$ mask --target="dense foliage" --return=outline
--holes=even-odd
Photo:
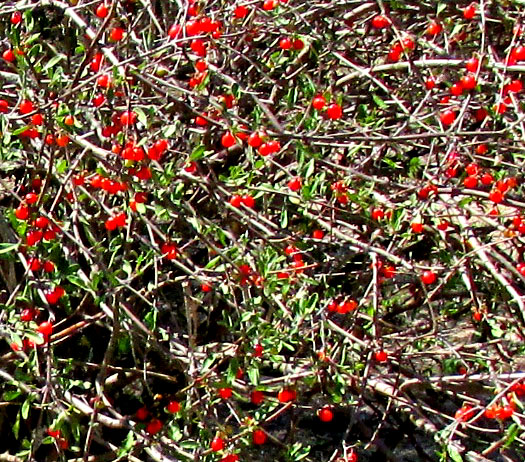
[[[26,0],[1,3],[0,122],[0,252],[1,354],[0,461],[196,460],[229,462],[254,460],[311,461],[444,461],[523,460],[525,373],[521,371],[525,325],[525,225],[522,175],[525,131],[520,73],[525,71],[525,32],[521,1],[315,1],[145,0],[83,1]]]

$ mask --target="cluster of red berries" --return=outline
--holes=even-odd
[[[112,231],[117,229],[118,228],[122,228],[126,226],[127,222],[127,214],[124,212],[120,212],[120,213],[113,215],[107,219],[106,219],[105,223],[105,227],[108,231]]]
[[[327,305],[327,310],[330,312],[335,312],[341,314],[346,314],[356,310],[359,304],[353,299],[347,299],[339,302],[335,300],[330,301]]]
[[[343,114],[342,106],[334,102],[326,106],[327,104],[326,98],[322,95],[318,95],[312,99],[312,107],[318,111],[324,110],[327,117],[332,120],[337,120],[341,118]]]

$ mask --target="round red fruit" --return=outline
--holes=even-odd
[[[333,411],[330,406],[326,406],[324,407],[318,411],[318,416],[321,421],[326,423],[332,421],[334,416]]]

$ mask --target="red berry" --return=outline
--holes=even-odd
[[[385,215],[384,211],[380,209],[373,209],[371,213],[371,216],[373,220],[378,220],[376,221],[383,219]]]
[[[459,81],[458,83],[454,83],[450,88],[450,93],[454,96],[460,96],[463,92],[463,87]]]
[[[300,190],[301,186],[301,179],[298,177],[296,177],[289,181],[288,184],[289,189],[293,191],[297,191]]]
[[[421,277],[421,281],[426,285],[428,285],[432,284],[437,280],[437,276],[434,272],[430,270],[425,270],[427,271],[424,271]]]
[[[135,112],[133,111],[125,111],[121,114],[120,119],[120,121],[123,126],[127,126],[132,125],[136,122],[137,116]]]
[[[263,7],[264,10],[266,11],[270,11],[274,9],[278,4],[278,0],[264,0]]]
[[[265,443],[267,439],[267,435],[266,434],[263,430],[259,429],[258,429],[253,432],[252,439],[254,444],[257,445],[261,445]]]
[[[426,29],[426,34],[429,35],[434,36],[439,34],[442,30],[442,25],[433,19],[428,25]]]
[[[456,118],[456,114],[453,110],[449,109],[448,109],[440,113],[440,119],[443,125],[452,125],[454,122]]]
[[[476,3],[473,2],[463,10],[463,15],[465,19],[470,20],[474,18],[477,12]]]
[[[242,196],[242,202],[246,207],[250,208],[254,208],[255,206],[255,200],[251,195],[247,194]]]
[[[22,220],[27,220],[29,217],[29,209],[26,205],[20,204],[15,210],[15,215],[17,219]]]
[[[422,232],[424,227],[422,222],[412,222],[411,225],[412,231],[415,233],[420,233]]]
[[[470,72],[475,73],[478,71],[479,67],[479,60],[477,57],[473,57],[466,61],[465,65],[466,69]]]
[[[302,40],[298,38],[293,41],[292,45],[295,50],[300,50],[304,48],[304,44],[303,40]]]
[[[466,188],[470,188],[471,189],[477,187],[478,181],[477,176],[468,176],[464,179],[463,183]]]
[[[125,32],[123,28],[119,27],[113,27],[115,28],[111,29],[109,37],[111,41],[117,42],[123,39],[124,33]]]
[[[144,406],[137,410],[135,416],[137,420],[142,421],[146,420],[148,418],[149,414],[149,413],[148,409]]]
[[[109,11],[107,7],[104,3],[100,3],[96,9],[95,13],[97,17],[102,19],[106,17],[107,16]]]
[[[146,428],[146,432],[151,435],[155,435],[156,434],[161,430],[163,425],[161,421],[156,418],[154,418],[147,424]]]
[[[290,402],[294,400],[296,397],[296,393],[294,390],[286,389],[287,388],[279,390],[277,397],[279,401],[279,402],[284,403]]]
[[[465,89],[470,90],[474,89],[477,85],[477,81],[476,77],[472,72],[461,78],[461,84]]]
[[[241,19],[247,16],[248,12],[248,8],[247,7],[243,5],[240,5],[236,7],[234,11],[234,16],[239,19]]]
[[[387,27],[390,26],[391,22],[389,18],[388,18],[383,15],[376,15],[372,20],[372,26],[377,29],[382,29]]]
[[[12,49],[8,49],[4,51],[2,55],[3,59],[8,62],[14,62],[16,58],[14,53]]]
[[[33,320],[35,317],[36,313],[34,308],[26,308],[21,312],[20,316],[20,320],[24,322],[28,322]]]
[[[220,397],[223,399],[229,399],[232,395],[232,389],[227,387],[223,387],[225,388],[220,388],[218,392]]]
[[[48,321],[44,321],[37,327],[37,331],[43,335],[45,337],[49,337],[52,333],[53,329],[53,325],[52,323]]]
[[[497,189],[495,189],[491,191],[489,195],[489,199],[496,204],[498,204],[502,202],[504,197],[503,193],[499,190]]]
[[[258,390],[253,390],[251,393],[250,398],[251,402],[256,405],[260,405],[264,400],[264,394],[262,391]]]
[[[231,132],[227,132],[221,136],[221,143],[223,147],[227,149],[235,145],[236,141],[234,136]]]
[[[327,116],[332,120],[336,120],[341,118],[343,114],[341,106],[336,103],[332,103],[327,107],[326,112]]]
[[[171,400],[166,407],[167,411],[171,413],[177,413],[180,411],[181,407],[179,402],[177,401]]]
[[[220,451],[225,448],[223,447],[225,446],[224,441],[223,439],[219,437],[215,437],[211,442],[210,447],[212,451],[216,452]]]
[[[375,352],[375,360],[378,362],[386,362],[388,358],[388,354],[386,351],[382,350]]]
[[[323,239],[324,235],[324,232],[322,230],[318,229],[317,229],[312,232],[312,238],[317,239]]]
[[[15,25],[19,24],[22,20],[22,15],[20,11],[16,11],[12,13],[10,20],[11,24]]]
[[[326,406],[324,407],[318,411],[318,415],[319,419],[323,422],[329,422],[333,420],[333,412],[330,406]]]
[[[279,45],[282,50],[289,50],[292,46],[292,42],[290,38],[286,37],[285,37],[280,40]]]
[[[432,77],[428,77],[425,81],[425,86],[427,90],[431,90],[435,88],[437,85],[435,78],[431,76]]]
[[[34,106],[32,102],[28,100],[22,100],[19,107],[20,114],[27,114],[33,111],[34,110]]]
[[[229,203],[234,207],[239,208],[241,205],[242,201],[242,197],[239,195],[235,195],[230,198]]]
[[[315,109],[319,111],[323,109],[325,107],[326,103],[326,99],[321,95],[317,95],[312,101],[312,105],[314,108]]]

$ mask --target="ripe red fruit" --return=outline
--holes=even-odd
[[[326,111],[327,117],[333,120],[336,120],[341,118],[343,114],[341,106],[336,103],[332,103],[327,107]]]
[[[239,208],[241,205],[242,201],[242,197],[239,195],[234,195],[230,198],[229,203],[234,207]]]
[[[487,172],[483,174],[481,178],[481,183],[484,185],[490,185],[493,181],[493,176],[488,172]]]
[[[465,65],[466,69],[470,72],[475,73],[478,71],[479,67],[479,60],[477,57],[473,57],[466,61]]]
[[[278,393],[277,399],[278,397],[279,402],[284,403],[286,403],[294,400],[296,396],[296,395],[295,391],[287,389],[281,389]]]
[[[371,213],[371,216],[373,220],[380,220],[384,218],[385,214],[383,210],[379,209],[373,209]]]
[[[57,136],[55,140],[57,145],[60,147],[66,147],[70,140],[68,135],[64,134]]]
[[[376,15],[372,20],[372,26],[377,29],[382,29],[387,27],[390,26],[391,22],[389,18],[388,18],[383,15]]]
[[[218,390],[219,396],[223,399],[229,399],[232,395],[232,389],[227,387],[223,387],[225,388],[221,388]]]
[[[247,140],[249,146],[253,147],[254,148],[259,148],[262,144],[262,137],[260,133],[258,132],[254,132],[249,135],[249,136]]]
[[[475,411],[470,405],[464,405],[456,411],[455,415],[455,419],[461,422],[465,422],[469,420],[474,416],[476,412]]]
[[[149,410],[144,406],[143,406],[136,411],[135,416],[137,420],[143,421],[147,419],[149,415]]]
[[[167,411],[170,413],[177,413],[180,411],[181,407],[179,402],[174,400],[171,400],[166,407]]]
[[[258,390],[253,390],[251,393],[250,398],[251,402],[256,405],[260,405],[264,400],[264,394],[262,391]]]
[[[301,179],[298,177],[292,179],[288,182],[288,186],[290,190],[295,192],[296,191],[300,190],[301,186]]]
[[[289,37],[285,37],[280,40],[279,45],[282,50],[289,50],[292,46],[292,42],[290,38]]]
[[[104,3],[100,3],[102,4],[99,4],[95,11],[95,13],[97,17],[102,19],[106,17],[107,16],[109,11],[107,7]]]
[[[304,44],[303,40],[302,40],[298,38],[293,41],[292,45],[295,50],[300,50],[304,48]]]
[[[333,412],[330,406],[325,406],[318,411],[318,415],[319,419],[323,422],[329,422],[333,420]]]
[[[164,258],[171,260],[177,258],[179,251],[178,253],[178,248],[175,243],[166,242],[161,245],[161,252]]]
[[[234,16],[239,19],[241,19],[247,16],[248,12],[248,8],[246,6],[242,5],[238,5],[235,9],[234,12]]]
[[[246,207],[250,208],[254,208],[255,206],[255,200],[251,195],[247,194],[246,194],[242,196],[242,202]]]
[[[312,232],[312,238],[317,239],[323,239],[324,235],[324,232],[322,230],[318,229],[317,229]]]
[[[24,322],[28,322],[33,320],[35,317],[36,313],[34,308],[26,308],[21,312],[20,316],[20,320]]]
[[[317,95],[312,101],[312,105],[314,108],[315,109],[319,111],[323,109],[325,107],[326,103],[326,99],[321,95]]]
[[[504,197],[503,193],[499,190],[497,189],[495,189],[491,191],[489,195],[489,199],[493,202],[497,204],[502,202]]]
[[[388,358],[388,354],[386,351],[382,350],[375,352],[374,356],[376,361],[379,362],[386,362]]]
[[[35,226],[42,229],[46,228],[49,224],[49,219],[45,218],[47,217],[39,216],[35,221]]]
[[[464,179],[463,183],[466,188],[472,188],[470,189],[477,187],[478,181],[477,176],[468,176]]]
[[[463,15],[465,19],[470,20],[474,18],[477,12],[476,3],[473,2],[463,10]]]
[[[49,337],[52,333],[53,329],[53,325],[52,323],[48,321],[44,321],[37,327],[37,331],[43,335],[45,337]]]
[[[154,418],[147,424],[146,428],[146,432],[151,435],[155,435],[156,434],[161,430],[163,425],[161,421],[156,418]]]
[[[28,100],[22,100],[19,107],[20,114],[27,114],[33,111],[34,110],[34,106],[32,102]]]
[[[437,85],[435,78],[431,76],[432,77],[428,77],[425,81],[425,86],[427,90],[431,90],[435,88]]]
[[[456,118],[456,114],[453,110],[449,109],[443,111],[440,115],[440,119],[442,124],[448,126],[453,124]]]
[[[55,269],[55,264],[51,261],[47,260],[49,261],[44,262],[44,270],[46,273],[50,273],[54,271]]]
[[[265,443],[267,439],[267,435],[264,431],[260,429],[257,429],[253,432],[252,437],[253,443],[256,445],[261,445]]]
[[[470,90],[474,89],[477,85],[477,81],[476,76],[472,73],[470,73],[465,76],[462,77],[460,81],[463,88]]]
[[[15,61],[16,58],[14,53],[12,49],[8,49],[3,52],[2,56],[4,60],[11,63]]]
[[[110,35],[109,37],[111,41],[117,42],[123,39],[124,33],[125,32],[123,28],[119,27],[115,27],[110,31]]]
[[[421,281],[426,285],[428,285],[432,284],[437,280],[437,276],[434,272],[430,270],[425,270],[427,271],[424,271],[421,277]]]
[[[97,85],[103,88],[107,88],[111,86],[111,79],[109,75],[105,74],[103,74],[97,78]]]
[[[460,81],[456,83],[454,83],[450,88],[450,93],[454,96],[459,96],[463,93],[463,89],[464,89]]]
[[[20,11],[16,11],[12,13],[10,20],[11,24],[15,25],[19,24],[22,20],[22,15]]]
[[[222,135],[221,139],[221,143],[223,147],[227,149],[235,145],[236,144],[236,140],[234,136],[231,132],[227,132]]]
[[[429,35],[434,36],[439,34],[442,30],[442,25],[433,19],[428,25],[426,29],[426,34]]]
[[[210,447],[212,451],[216,452],[220,451],[225,448],[223,447],[225,446],[224,441],[223,439],[219,437],[215,437],[211,442]]]
[[[278,4],[278,0],[264,0],[263,7],[264,10],[266,11],[270,11],[274,9]]]
[[[121,114],[120,119],[120,121],[123,126],[128,126],[132,125],[136,122],[137,116],[135,112],[133,111],[125,111]]]
[[[424,227],[422,222],[412,222],[411,225],[412,231],[415,233],[420,233],[422,232]]]
[[[29,217],[29,209],[26,205],[22,204],[15,209],[15,215],[17,219],[22,220],[27,220]]]

